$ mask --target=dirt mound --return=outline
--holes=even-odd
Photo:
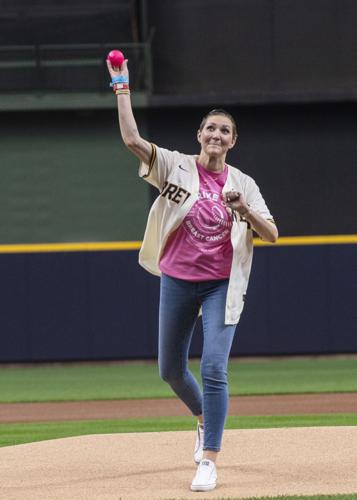
[[[192,456],[195,433],[190,431],[174,432],[96,435],[62,439],[8,447],[0,449],[0,474],[1,480],[0,499],[23,500],[45,498],[49,500],[127,500],[192,499],[203,498],[202,494],[190,492],[189,487],[196,468]],[[224,437],[223,449],[218,462],[218,485],[217,490],[204,494],[204,499],[280,495],[357,493],[357,427],[322,427],[318,428],[293,428],[246,430],[226,430]]]

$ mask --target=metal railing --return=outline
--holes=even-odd
[[[108,90],[109,79],[105,61],[107,53],[112,49],[116,48],[121,49],[129,61],[130,73],[130,84],[133,89],[151,94],[153,89],[151,46],[152,38],[152,32],[147,42],[143,43],[132,43],[120,44],[116,42],[101,44],[66,44],[18,45],[0,46],[0,92],[22,91],[55,92],[102,92]]]

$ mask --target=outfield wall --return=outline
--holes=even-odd
[[[89,250],[2,254],[0,260],[2,311],[0,319],[1,337],[0,361],[41,361],[152,358],[157,355],[157,323],[159,279],[147,273],[137,263],[137,250],[111,250],[93,251]],[[357,310],[355,306],[357,294],[356,272],[357,268],[357,237],[355,243],[337,244],[258,246],[255,250],[254,262],[246,304],[232,349],[232,355],[255,355],[345,353],[357,352]],[[193,339],[191,352],[193,356],[199,355],[202,341],[200,324]]]

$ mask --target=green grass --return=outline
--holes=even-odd
[[[31,442],[75,436],[94,434],[138,432],[177,431],[186,430],[193,430],[195,425],[193,417],[159,417],[154,419],[105,420],[32,423],[0,424],[0,446],[16,445]],[[226,429],[243,429],[276,428],[322,426],[357,426],[357,414],[326,414],[324,415],[299,415],[277,416],[231,416],[227,418]]]
[[[255,497],[249,497],[249,500],[352,500],[357,500],[357,493],[353,494],[347,494],[325,495],[301,496],[277,496],[271,497],[273,496]],[[243,498],[233,497],[235,498],[220,498],[222,499],[217,498],[212,500],[248,500]],[[168,500],[176,500],[174,499],[165,499]]]
[[[0,366],[0,402],[63,401],[119,399],[160,398],[175,397],[167,384],[160,380],[156,363],[135,362],[129,363],[48,365],[30,366]],[[230,375],[230,395],[283,394],[330,392],[357,392],[357,359],[315,358],[302,359],[285,359],[253,361],[241,360],[231,360],[229,369]],[[199,377],[199,361],[191,361],[191,369]]]
[[[357,500],[357,493],[354,494],[347,494],[325,495],[301,496],[269,496],[257,497],[241,498],[243,497],[217,498],[211,500]],[[175,499],[164,499],[167,500],[181,500],[179,499]]]
[[[326,495],[300,496],[277,496],[271,497],[273,496],[255,497],[249,497],[250,500],[357,500],[357,493],[353,494],[348,494]],[[213,500],[249,500],[236,497],[234,498],[227,498],[221,499],[217,498]],[[173,499],[166,499],[169,500],[175,500]]]

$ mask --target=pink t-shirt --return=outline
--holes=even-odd
[[[166,244],[160,262],[160,271],[170,276],[191,281],[202,281],[228,278],[230,274],[233,251],[230,238],[232,223],[231,215],[222,202],[222,189],[226,181],[228,173],[227,165],[222,173],[217,173],[209,171],[197,163],[197,167],[200,181],[199,198],[193,206],[179,227],[169,238]]]

